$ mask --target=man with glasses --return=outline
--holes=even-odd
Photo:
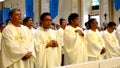
[[[35,34],[35,42],[37,54],[37,60],[36,58],[37,63],[36,64],[36,68],[50,68],[58,66],[62,65],[61,64],[61,50],[59,45],[58,44],[56,33],[51,29],[50,28],[52,21],[52,17],[51,19],[50,13],[44,13],[40,16],[41,28],[37,29],[36,33]]]
[[[103,39],[99,31],[98,30],[98,23],[96,19],[94,18],[90,18],[92,19],[88,19],[90,20],[88,21],[90,29],[89,30],[86,35],[86,38],[88,42],[87,48],[88,46],[88,61],[95,61],[103,59],[103,55],[106,51],[105,44]]]
[[[119,43],[115,35],[115,31],[114,33],[116,26],[117,25],[113,22],[109,22],[107,28],[103,33],[103,37],[105,42],[106,47],[107,51],[106,49],[106,55],[105,53],[106,58],[110,58],[119,57],[120,55],[120,48]]]

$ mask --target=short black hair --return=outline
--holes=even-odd
[[[60,20],[60,25],[61,25],[63,21],[67,21],[65,19],[61,18],[60,18],[59,22]]]
[[[9,16],[10,18],[11,14],[12,16],[15,11],[20,11],[20,9],[16,8],[12,9],[9,11]]]
[[[0,23],[0,28],[3,24],[5,23]]]
[[[89,25],[89,23],[87,22],[85,22],[85,26]]]
[[[23,25],[26,25],[26,23],[28,20],[29,19],[32,17],[26,17],[23,21]]]
[[[46,15],[47,16],[51,16],[50,13],[46,12],[44,13],[40,16],[40,20],[42,20],[43,21]]]
[[[97,20],[95,18],[92,18],[88,20],[89,27],[91,30],[91,24],[94,23],[92,22]]]
[[[55,23],[51,23],[52,26],[55,26]]]
[[[70,23],[71,25],[71,21],[80,16],[76,13],[71,13],[68,18],[69,25]]]
[[[114,22],[109,22],[107,27],[117,26],[116,25],[116,23]]]

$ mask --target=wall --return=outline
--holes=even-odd
[[[33,0],[34,2],[34,7],[33,5],[34,9],[34,12],[33,10],[34,14],[34,22],[36,27],[40,26],[39,25],[39,21],[40,15],[41,11],[40,13],[41,7],[40,9],[41,4],[40,6],[41,0]]]
[[[58,15],[53,21],[53,22],[58,23],[59,23],[59,19],[62,18],[66,19],[67,21],[68,19],[68,17],[72,12],[71,8],[72,10],[72,0],[67,1],[69,0],[59,0],[59,7],[58,12],[59,10]]]
[[[2,10],[2,2],[0,2],[0,10]]]
[[[77,13],[79,13],[80,17],[80,24],[83,28],[84,26],[85,28],[84,23],[88,21],[88,14],[95,14],[93,13],[97,14],[96,13],[100,14],[100,21],[102,26],[102,23],[108,23],[110,21],[116,21],[114,22],[118,23],[118,19],[120,16],[120,10],[118,11],[117,11],[114,9],[113,0],[100,0],[100,10],[98,11],[91,11],[91,6],[92,0],[59,0],[59,7],[58,11],[59,9],[58,16],[52,21],[55,23],[59,23],[59,20],[61,17],[66,19],[67,20],[69,15],[74,12]],[[38,26],[40,14],[44,12],[49,12],[49,0],[33,0],[34,2],[34,22],[36,25],[37,26]],[[3,3],[4,7],[11,8],[16,8],[14,7],[20,8],[22,13],[23,17],[25,17],[25,0],[7,0]],[[107,20],[105,20],[104,15],[106,12],[107,14]],[[0,2],[0,9],[2,9],[1,5],[2,5]]]
[[[41,0],[41,13],[47,12],[51,12],[49,10],[49,2],[51,1],[47,0]]]
[[[115,21],[118,25],[119,24],[119,20],[118,20],[120,16],[120,8],[117,12],[114,8],[114,23]]]
[[[117,12],[114,7],[114,3],[113,0],[100,0],[101,2],[100,13],[101,17],[100,21],[101,19],[101,23],[103,23],[103,22],[107,24],[108,22],[113,21],[117,24],[119,23],[119,20],[118,20],[120,16],[120,8]],[[107,13],[107,20],[104,19],[104,14]]]
[[[68,16],[72,13],[78,13],[78,0],[68,0],[70,1],[66,0],[59,0],[59,7],[58,11],[59,9],[58,15],[53,21],[53,22],[58,23],[59,23],[59,19],[62,18],[66,19],[67,22],[68,20]]]
[[[109,21],[109,12],[110,14],[109,9],[109,0],[100,0],[100,21],[102,26],[102,23],[108,23]],[[106,12],[107,16],[106,21],[104,15]]]
[[[24,16],[25,18],[25,0],[18,0],[20,1],[16,0],[12,1],[14,0],[5,0],[3,6],[4,4],[4,7],[13,9],[11,8],[19,8],[21,10],[23,18]]]
[[[5,0],[3,4],[4,7],[12,9],[13,8],[19,8],[21,11],[23,19],[26,15],[25,6],[25,0],[18,0],[20,1],[16,0]],[[40,26],[37,24],[39,23],[40,11],[40,6],[39,8],[40,4],[39,6],[41,0],[33,0],[34,2],[34,7],[33,5],[34,9],[33,11],[34,13],[33,17],[34,15],[34,22],[36,26]],[[1,4],[0,3],[0,5],[1,5]]]
[[[85,22],[89,21],[88,20],[88,14],[92,13],[91,12],[91,2],[92,4],[91,0],[81,0],[82,3],[81,8],[82,8],[81,11],[81,23],[83,28],[85,28]]]

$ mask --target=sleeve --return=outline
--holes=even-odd
[[[106,43],[106,46],[109,47],[110,50],[111,48],[112,52],[116,52],[117,51],[115,50],[120,51],[119,43],[118,42],[116,38],[115,39],[115,34],[114,37],[107,35],[109,34],[104,34],[104,36],[103,37]],[[113,39],[112,40],[112,38],[113,38]]]
[[[79,36],[79,34],[74,32],[74,31],[69,28],[67,29],[65,29],[64,34],[64,41],[65,47],[70,48],[72,48],[74,43],[75,43],[77,39]]]
[[[97,52],[97,54],[101,54],[100,53],[103,47],[98,41],[97,37],[96,39],[97,35],[96,37],[93,33],[89,32],[87,35],[87,41],[89,42],[88,45],[89,49],[93,49],[92,50]]]
[[[37,53],[40,49],[45,49],[46,45],[46,44],[42,42],[43,41],[39,39],[41,39],[40,32],[38,30],[35,34],[35,48]]]
[[[21,47],[20,47],[19,43],[16,42],[13,35],[13,31],[8,30],[10,29],[6,29],[3,31],[2,40],[2,56],[3,60],[2,58],[3,62],[3,65],[8,66],[11,64],[12,64],[17,61],[20,60],[24,55],[25,57],[25,55],[27,52],[27,50]]]

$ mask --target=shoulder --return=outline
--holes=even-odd
[[[73,27],[69,25],[67,27],[66,25],[65,32],[68,31],[73,31]]]
[[[57,30],[49,29],[49,32],[54,33],[56,34],[57,32]]]
[[[7,25],[4,29],[2,33],[4,33],[2,34],[10,32],[14,31],[15,28],[14,27],[11,23]]]

